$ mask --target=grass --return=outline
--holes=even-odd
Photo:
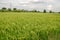
[[[18,13],[19,12],[7,12],[3,13],[5,12],[0,12],[0,40],[60,40],[60,14],[55,14],[51,13],[53,14],[45,13],[46,14],[39,13],[25,12],[26,13],[22,12]]]

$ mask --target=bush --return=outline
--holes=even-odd
[[[37,10],[33,10],[30,12],[37,12]]]
[[[59,11],[58,13],[60,13]]]
[[[12,11],[11,8],[8,8],[8,11]]]
[[[46,13],[46,10],[44,9],[43,13]]]
[[[17,8],[13,8],[13,11],[16,12],[17,10]]]
[[[7,11],[7,8],[4,7],[0,10],[3,12]]]
[[[50,13],[52,13],[51,9],[49,12]]]

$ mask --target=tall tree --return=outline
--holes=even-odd
[[[7,8],[4,7],[0,10],[5,11],[6,11]]]
[[[8,8],[8,11],[11,11],[11,8]]]
[[[46,13],[46,10],[44,9],[43,13]]]
[[[49,12],[50,13],[52,13],[51,9]]]
[[[17,11],[17,8],[13,8],[13,11]]]

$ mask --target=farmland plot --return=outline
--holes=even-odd
[[[26,13],[22,12],[21,13],[15,12],[17,13],[13,12],[9,12],[3,13],[5,12],[0,12],[0,40],[60,40],[60,14],[51,14],[45,13],[47,14],[39,13],[33,13],[31,12],[32,13],[27,12],[29,13],[25,12]]]

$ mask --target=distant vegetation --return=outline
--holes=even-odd
[[[46,12],[45,8],[43,12],[46,13]]]
[[[4,7],[0,9],[0,12],[40,12],[42,11],[32,10],[30,11],[22,9],[12,8],[14,9]],[[43,13],[46,13],[47,12],[45,8],[43,11]],[[49,12],[49,13],[53,13],[51,9]],[[58,13],[60,13],[59,11]]]

